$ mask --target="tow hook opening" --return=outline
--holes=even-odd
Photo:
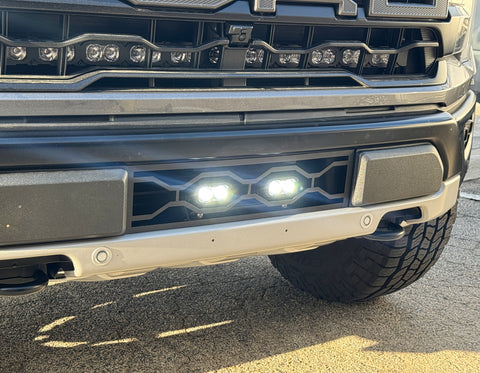
[[[67,257],[61,256],[52,256],[50,257],[30,258],[24,259],[0,261],[0,296],[18,296],[36,293],[42,290],[47,286],[50,279],[58,279],[64,277],[64,271],[73,270],[73,264]]]
[[[386,242],[389,241],[395,241],[401,239],[405,234],[405,226],[407,221],[411,220],[420,219],[422,215],[421,209],[417,207],[415,208],[405,209],[391,212],[384,215],[379,224],[376,231],[372,234],[364,236],[362,237],[370,240]]]

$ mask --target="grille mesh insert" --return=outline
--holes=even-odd
[[[351,174],[352,152],[337,152],[331,153],[284,157],[275,159],[267,158],[203,163],[192,169],[192,163],[183,165],[146,166],[141,170],[134,171],[131,226],[135,230],[145,230],[198,225],[216,222],[250,219],[257,217],[294,214],[292,213],[335,208],[347,206]],[[194,197],[198,187],[207,183],[225,183],[230,185],[233,194],[230,201],[224,205],[204,206]],[[274,178],[295,177],[301,186],[297,194],[291,198],[273,199],[266,193],[266,184]]]

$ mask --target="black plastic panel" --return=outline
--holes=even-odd
[[[126,189],[127,175],[125,171],[121,170],[73,171],[10,173],[0,175],[0,223],[0,246],[4,245],[46,242],[73,239],[119,235],[125,232],[126,210]]]

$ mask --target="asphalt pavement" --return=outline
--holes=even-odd
[[[273,269],[266,257],[252,258],[228,264],[199,268],[161,269],[140,277],[100,283],[65,283],[54,285],[35,295],[16,298],[0,298],[0,372],[207,372],[211,371],[234,372],[480,372],[480,207],[480,132],[477,124],[471,169],[462,188],[459,204],[459,213],[451,241],[438,262],[423,278],[404,290],[364,304],[346,305],[320,301],[292,287]]]

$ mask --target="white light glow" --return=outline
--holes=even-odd
[[[269,196],[274,198],[285,197],[291,197],[297,194],[299,189],[298,182],[295,178],[287,178],[285,179],[275,179],[270,181],[267,186],[267,192]]]
[[[205,185],[198,188],[197,193],[197,198],[199,202],[203,204],[216,203],[224,203],[228,201],[231,197],[230,186],[226,184],[221,184],[219,185]]]

